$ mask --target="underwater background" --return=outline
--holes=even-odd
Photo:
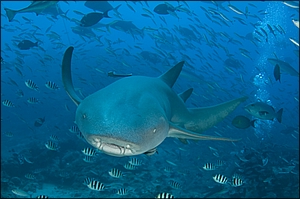
[[[183,198],[299,198],[299,13],[299,2],[265,1],[137,1],[102,1],[91,4],[84,1],[59,1],[51,4],[43,2],[34,5],[29,1],[1,1],[1,197],[8,198],[22,197],[57,198],[69,197],[102,198],[142,198],[168,197]],[[74,123],[76,106],[65,92],[62,81],[61,66],[64,52],[69,46],[73,46],[72,75],[76,92],[83,98],[121,78],[108,73],[157,77],[181,61],[185,61],[184,68],[172,89],[178,94],[190,88],[194,89],[192,95],[185,103],[188,108],[211,106],[244,96],[249,98],[222,121],[203,133],[208,135],[241,139],[237,142],[180,140],[176,138],[167,138],[157,148],[157,153],[150,156],[144,154],[131,157],[112,157],[97,151],[95,156],[87,158],[81,150],[92,147],[85,140]],[[283,108],[281,123],[276,115],[272,120],[259,119],[248,113],[243,107],[255,102],[262,102],[271,106],[276,113]],[[91,178],[105,184],[104,190],[94,190],[89,187]],[[107,13],[110,18],[103,17],[98,21],[93,18],[84,17],[90,12]],[[232,121],[238,116],[244,116],[246,122],[239,126]],[[124,175],[114,177],[109,173],[114,167]],[[12,20],[7,9],[17,10],[28,8],[16,13]],[[166,13],[162,14],[154,8],[162,4]],[[218,174],[227,179],[225,183],[214,179]],[[280,72],[276,71],[276,65],[280,66]],[[255,122],[254,128],[248,121]],[[141,164],[132,165],[135,160]],[[263,117],[267,112],[259,112]]]

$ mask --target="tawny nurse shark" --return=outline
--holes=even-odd
[[[235,139],[216,137],[200,134],[220,122],[242,102],[248,98],[243,97],[211,107],[193,108],[187,109],[184,103],[192,93],[192,88],[178,95],[171,89],[183,68],[184,62],[180,62],[165,73],[158,77],[134,76],[123,78],[90,95],[83,100],[78,97],[74,90],[71,75],[71,59],[74,48],[69,46],[64,55],[62,65],[62,78],[65,89],[67,93],[74,103],[78,106],[76,111],[75,122],[86,140],[89,144],[107,154],[113,156],[130,156],[142,154],[153,154],[157,146],[161,144],[166,137],[172,137],[184,139],[236,141]]]

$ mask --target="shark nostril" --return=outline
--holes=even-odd
[[[83,114],[82,117],[84,119],[86,119],[86,114]]]

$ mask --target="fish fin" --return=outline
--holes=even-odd
[[[17,13],[16,11],[6,8],[3,9],[6,11],[6,14],[9,20],[9,22],[11,22]]]
[[[276,117],[279,123],[281,123],[282,119],[283,108],[282,108],[277,112],[276,116],[277,115]]]
[[[119,7],[123,4],[121,4],[112,9],[118,14],[120,14],[118,11]]]
[[[109,16],[108,15],[109,10],[108,10],[103,13],[103,17],[108,18],[112,18]]]
[[[212,127],[221,121],[233,111],[236,109],[239,104],[245,101],[248,97],[242,97],[236,99],[219,104],[214,106],[198,108],[192,108],[188,109],[191,115],[186,117],[188,118],[184,118],[182,119],[184,120],[179,122],[183,123],[183,127],[191,131],[195,132],[200,133]]]
[[[158,77],[168,85],[172,88],[177,79],[180,74],[181,71],[184,63],[184,61],[181,61],[166,72],[160,76]]]
[[[179,98],[180,97],[185,103],[186,101],[191,95],[193,91],[193,88],[191,88],[187,90],[182,93],[178,94]]]
[[[170,123],[170,128],[168,133],[168,137],[174,137],[182,139],[186,139],[201,140],[213,140],[230,141],[237,141],[241,139],[235,139],[220,137],[208,136],[210,135],[197,134],[186,129],[180,127],[174,124]]]
[[[252,120],[250,123],[251,126],[255,128],[255,122],[258,120],[254,119],[256,120]]]
[[[75,92],[74,87],[72,82],[71,69],[71,63],[72,53],[74,49],[74,47],[70,47],[65,51],[62,63],[62,76],[63,84],[67,93],[74,103],[78,106],[82,100],[81,100]]]

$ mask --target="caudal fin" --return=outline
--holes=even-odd
[[[112,18],[109,16],[108,15],[109,10],[108,10],[103,13],[103,17],[108,18]]]
[[[6,11],[6,14],[9,20],[9,22],[11,22],[17,13],[16,11],[6,8],[3,9]]]
[[[121,14],[118,12],[119,7],[123,4],[121,4],[116,7],[112,9],[119,15]]]
[[[276,116],[277,115],[276,117],[279,123],[281,123],[282,119],[283,108],[282,108],[277,112]]]

